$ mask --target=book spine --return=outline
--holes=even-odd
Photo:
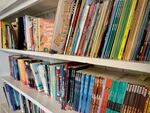
[[[83,112],[81,113],[85,113],[86,107],[87,99],[89,88],[89,82],[91,78],[91,76],[87,75],[86,76],[85,83],[85,87],[83,95],[82,107],[81,111]]]
[[[93,76],[91,76],[90,85],[89,84],[89,89],[88,93],[86,106],[85,113],[89,113],[90,109],[90,104],[91,102],[93,89],[95,77]]]
[[[82,74],[81,83],[80,95],[79,99],[78,112],[81,112],[82,106],[83,95],[85,84],[85,74]]]
[[[33,75],[35,79],[35,81],[38,91],[42,91],[43,90],[43,86],[39,73],[37,69],[38,69],[39,64],[35,63],[37,64],[33,64],[31,63],[30,65]]]
[[[61,87],[60,81],[60,77],[62,79],[60,75],[60,66],[56,66],[56,75],[57,87],[57,101],[61,102],[60,101],[60,85]]]
[[[6,25],[5,27],[6,24],[3,20],[2,23],[2,48],[6,48]]]

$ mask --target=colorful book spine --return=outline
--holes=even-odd
[[[60,65],[56,66],[56,75],[57,87],[57,101],[61,102],[60,101],[60,92],[61,94],[60,88],[61,86],[60,81],[60,77],[62,80],[60,72],[60,66],[58,66]]]
[[[6,48],[6,22],[2,21],[2,48]]]
[[[133,1],[129,15],[129,17],[127,21],[124,33],[123,38],[121,42],[120,51],[119,49],[118,55],[118,59],[121,60],[123,55],[123,53],[127,39],[129,32],[132,21],[134,16],[135,10],[137,4],[137,0],[133,0],[132,3]]]

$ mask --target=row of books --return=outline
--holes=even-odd
[[[53,33],[54,25],[54,20],[49,20],[41,18],[39,18],[31,16],[25,15],[25,16],[17,18],[15,22],[11,22],[11,23],[4,21],[5,20],[0,21],[1,37],[0,36],[1,42],[0,44],[2,48],[6,48],[17,49],[25,50],[42,51],[46,51],[48,52],[50,50],[52,37]]]
[[[150,10],[150,1],[148,0],[91,0],[72,0],[72,2],[66,2],[61,0],[59,0],[65,4],[60,8],[64,7],[64,14],[62,24],[63,22],[62,28],[64,28],[61,32],[63,33],[61,39],[64,39],[64,43],[61,43],[59,47],[55,45],[59,43],[59,42],[55,44],[55,41],[54,44],[55,50],[60,52],[64,51],[64,54],[84,56],[97,57],[104,58],[130,60],[144,60],[149,61],[150,57],[149,55],[150,29],[150,18],[149,14]],[[60,51],[60,46],[65,47]],[[54,37],[56,41],[60,37],[56,38]],[[69,20],[67,15],[70,15]],[[56,21],[56,27],[57,25],[57,19]]]
[[[17,110],[21,110],[22,113],[46,113],[36,105],[30,101],[30,100],[26,98],[10,86],[8,84],[4,83],[3,83],[3,90],[8,104],[10,109],[11,109],[15,111]]]
[[[2,38],[1,39],[3,48],[14,48],[31,50],[40,51],[45,51],[64,54],[73,55],[95,57],[106,58],[124,60],[135,60],[150,61],[150,37],[150,18],[149,14],[150,10],[150,0],[88,0],[71,0],[73,1],[65,0],[59,0],[57,11],[55,19],[55,26],[54,24],[54,20],[47,20],[26,15],[17,19],[13,24],[8,24],[2,20],[0,27],[1,27]]]
[[[93,68],[91,65],[74,63],[50,63],[37,60],[20,56],[9,56],[10,66],[10,71],[13,78],[21,81],[25,84],[32,88],[36,88],[39,91],[44,91],[46,95],[50,96],[52,98],[60,103],[63,109],[72,109],[79,112],[86,113],[96,113],[94,112],[106,113],[104,112],[110,113],[111,111],[123,113],[127,111],[129,112],[133,110],[136,112],[140,112],[145,113],[150,112],[150,99],[149,101],[150,95],[150,88],[146,85],[139,85],[140,82],[136,83],[131,83],[125,82],[127,77],[126,75],[115,73],[115,74],[103,71],[102,70]],[[132,79],[129,80],[134,80],[138,78],[137,76]]]

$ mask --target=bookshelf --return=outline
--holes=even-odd
[[[77,113],[74,111],[69,111],[61,110],[61,108],[60,104],[44,94],[43,92],[38,92],[37,90],[33,89],[30,88],[25,85],[19,81],[17,81],[9,77],[3,77],[2,79],[4,80],[2,81],[9,85],[24,96],[39,107],[47,113],[61,113],[59,112],[68,113]]]
[[[108,67],[127,70],[133,71],[146,73],[150,73],[150,62],[141,62],[125,61],[114,60],[108,59],[94,58],[78,56],[65,55],[61,54],[53,54],[41,52],[29,51],[20,50],[8,49],[0,49],[0,51],[5,52],[11,54],[16,54],[32,56],[44,58],[60,60],[68,61],[72,61],[76,62],[92,64],[94,65]]]
[[[57,61],[63,61],[70,62],[70,61],[74,62],[85,63],[94,65],[94,67],[110,68],[113,70],[118,70],[118,74],[120,69],[122,74],[123,71],[130,71],[134,73],[136,76],[136,72],[141,74],[141,76],[150,75],[150,62],[148,61],[131,61],[115,60],[111,59],[99,58],[94,58],[92,57],[96,57],[94,52],[91,53],[90,57],[71,55],[57,54],[53,54],[44,52],[40,52],[24,50],[6,49],[0,48],[0,51],[3,52],[10,54],[15,54],[33,57],[41,59],[47,59],[48,61],[52,60]],[[54,36],[55,37],[59,36],[59,28],[66,26],[61,26],[60,22],[65,18],[61,18],[67,16],[64,14],[62,17],[61,10],[63,6],[62,4],[58,9],[57,6],[59,0],[27,0],[23,1],[15,0],[18,1],[11,6],[12,7],[8,7],[4,10],[0,12],[0,20],[13,20],[17,17],[25,15],[30,15],[34,16],[43,17],[45,18],[50,11],[50,10],[55,13],[53,14],[53,18],[55,17],[55,21],[58,22],[56,25],[55,31],[57,31]],[[26,86],[21,82],[13,79],[9,77],[3,77],[3,82],[4,82],[9,85],[20,93],[43,110],[47,113],[61,113],[59,112],[68,113],[75,113],[75,111],[68,111],[61,110],[61,104],[47,96],[42,92],[38,92],[37,90],[30,88]],[[132,83],[141,84],[146,82],[139,79],[139,81],[134,78],[131,77],[133,77],[131,73],[128,74],[130,75],[126,75],[119,80],[126,81]],[[96,35],[94,34],[96,38],[93,43],[97,43],[90,46],[94,48],[90,51],[95,51],[97,55],[98,51],[94,45],[99,46],[99,44],[100,43],[96,42],[96,39],[99,38],[98,33],[100,35],[95,28],[95,31]],[[53,48],[54,50],[56,48],[55,52],[59,50],[59,46],[58,48],[55,45]],[[79,43],[81,43],[77,40],[78,41],[76,46],[79,46],[80,47],[79,51],[82,47]],[[101,21],[104,23],[109,18],[108,14],[105,21]],[[73,52],[73,54],[75,54],[78,48],[78,47]],[[60,4],[64,1],[60,0]],[[98,22],[97,24],[100,26],[101,24]],[[121,47],[123,48],[121,43],[119,43]],[[58,17],[54,15],[57,14],[58,12]],[[103,33],[104,33],[105,29],[101,32]],[[105,6],[104,2],[103,4],[100,4]],[[56,12],[56,8],[57,8],[57,13]],[[102,26],[100,27],[104,27],[106,26]],[[113,58],[115,57],[111,57],[109,58]],[[128,37],[123,36],[126,38]],[[121,34],[124,35],[124,33]],[[87,37],[82,37],[85,38]],[[69,54],[71,53],[66,53]],[[85,55],[88,56],[90,55]],[[116,73],[111,73],[114,74]]]

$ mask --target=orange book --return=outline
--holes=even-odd
[[[107,79],[106,81],[106,85],[104,91],[103,98],[101,104],[102,102],[101,107],[100,113],[105,113],[106,111],[107,104],[109,95],[109,92],[112,85],[112,80],[111,79]]]
[[[40,18],[38,19],[39,29],[39,51],[45,51],[49,52],[52,44],[52,40],[54,27],[54,20],[48,20]]]
[[[26,74],[24,60],[27,60],[25,59],[18,59],[18,65],[20,76],[20,80],[25,84],[27,84],[27,76],[26,78],[27,75]]]

